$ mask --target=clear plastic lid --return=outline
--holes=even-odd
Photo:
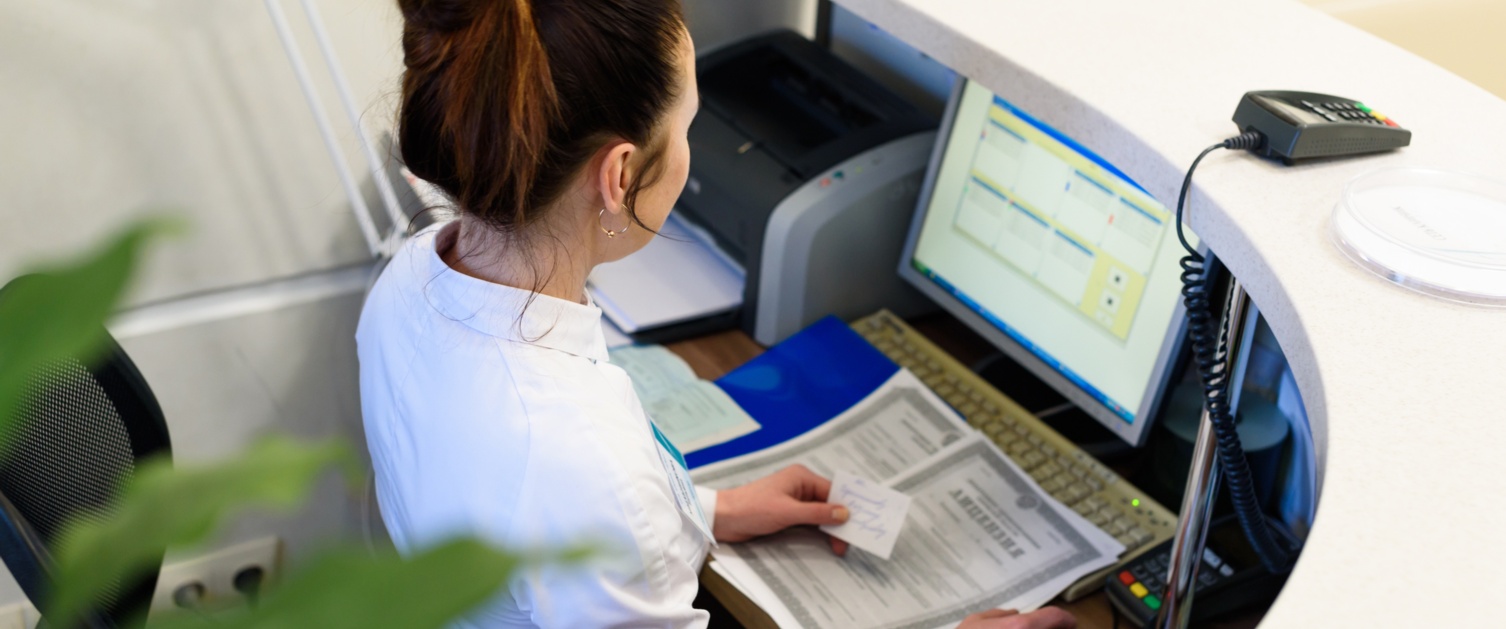
[[[1360,175],[1347,184],[1332,216],[1331,231],[1336,246],[1355,262],[1390,281],[1419,292],[1454,301],[1480,305],[1506,306],[1506,182],[1469,174],[1423,169],[1387,168]]]

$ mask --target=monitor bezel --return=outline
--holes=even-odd
[[[1182,350],[1186,325],[1185,308],[1180,298],[1176,303],[1143,396],[1133,422],[1126,422],[1110,408],[1087,392],[935,282],[914,268],[914,254],[933,194],[942,159],[949,146],[962,94],[973,80],[959,74],[949,98],[928,165],[899,263],[899,275],[923,294],[1059,393],[1074,405],[1129,445],[1135,447],[1143,444],[1168,392],[1176,361]]]

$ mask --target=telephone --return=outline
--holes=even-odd
[[[1235,514],[1213,524],[1212,531],[1240,530],[1255,562],[1242,571],[1223,563],[1198,572],[1199,585],[1190,594],[1200,594],[1209,583],[1247,573],[1278,590],[1301,549],[1300,543],[1261,513],[1253,481],[1229,404],[1232,373],[1225,368],[1229,350],[1227,331],[1214,311],[1213,279],[1219,275],[1216,257],[1200,253],[1188,241],[1184,232],[1184,216],[1193,175],[1201,160],[1218,149],[1247,150],[1291,164],[1303,159],[1346,156],[1404,147],[1410,143],[1411,133],[1392,119],[1353,99],[1311,92],[1287,91],[1252,91],[1244,94],[1232,117],[1242,133],[1207,147],[1194,159],[1183,180],[1175,211],[1177,236],[1187,255],[1181,261],[1182,295],[1188,321],[1187,332],[1194,364],[1203,388],[1206,413],[1216,436],[1216,455]],[[1168,569],[1163,561],[1142,558],[1138,563],[1140,575],[1133,570],[1109,577],[1111,596],[1136,619],[1154,618],[1162,604],[1145,581],[1165,587],[1153,574]],[[1158,549],[1143,557],[1160,557],[1164,549]],[[1215,535],[1210,531],[1209,546],[1213,545]],[[1244,586],[1246,595],[1255,590]],[[1158,562],[1147,569],[1147,561]]]
[[[1244,94],[1232,118],[1242,132],[1256,131],[1265,138],[1253,151],[1267,157],[1278,158],[1289,164],[1299,160],[1322,157],[1332,157],[1381,151],[1408,146],[1412,133],[1393,120],[1362,103],[1348,98],[1316,93],[1293,91],[1252,91]]]

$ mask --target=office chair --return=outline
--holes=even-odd
[[[26,386],[32,402],[22,410],[0,458],[0,556],[26,595],[39,609],[43,607],[54,576],[51,556],[65,523],[77,518],[100,517],[110,509],[142,460],[153,455],[170,456],[170,443],[162,411],[139,371],[113,338],[102,332],[108,346],[89,364],[71,356],[37,371]],[[117,584],[80,620],[45,619],[52,626],[109,628],[145,618],[155,589],[158,568],[131,581]],[[8,288],[29,278],[23,276],[0,290],[0,300]],[[159,561],[165,549],[153,549]]]

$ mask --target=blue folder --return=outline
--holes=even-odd
[[[899,367],[836,317],[828,316],[782,342],[715,382],[761,425],[761,429],[737,439],[686,455],[688,466],[694,468],[763,449],[795,438],[823,424],[863,399],[892,377]]]

